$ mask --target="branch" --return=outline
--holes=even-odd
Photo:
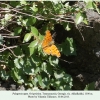
[[[19,45],[12,46],[8,47],[5,45],[0,44],[0,46],[4,47],[1,49],[0,48],[0,52],[3,52],[8,49],[13,55],[14,57],[18,57],[20,56],[15,55],[13,51],[10,49],[17,48]],[[25,45],[30,43],[26,43],[24,44],[19,44],[21,45]],[[23,55],[21,56],[20,57],[21,57],[25,56]]]

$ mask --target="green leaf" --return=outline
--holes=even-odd
[[[34,72],[36,74],[40,73],[41,71],[42,70],[38,67],[37,66]]]
[[[24,80],[23,79],[19,79],[17,82],[20,84],[24,83]]]
[[[29,7],[33,10],[31,11],[37,12],[38,10],[38,8],[37,8],[35,3],[33,3],[33,7]]]
[[[23,59],[21,57],[20,59],[16,58],[14,61],[15,66],[19,69],[22,68],[22,67],[24,63]]]
[[[20,78],[17,72],[15,70],[14,72],[14,76],[15,76],[18,81]]]
[[[86,4],[86,8],[90,9],[94,9],[93,2],[92,0],[90,2],[89,0]]]
[[[15,68],[12,68],[11,73],[11,75],[15,81],[17,81],[21,78],[20,77],[18,74],[18,70],[17,72]]]
[[[19,35],[21,33],[22,29],[21,27],[16,27],[14,30],[14,35]]]
[[[40,41],[42,41],[44,37],[44,36],[39,33],[39,37],[38,37]]]
[[[27,19],[25,20],[27,20],[26,25],[28,26],[32,25],[36,23],[36,18],[30,17]]]
[[[33,62],[34,62],[36,66],[40,66],[41,62],[41,58],[34,54],[34,55],[31,56],[32,63]]]
[[[54,75],[56,79],[63,78],[64,74],[63,76],[63,73],[57,74],[59,73],[55,72]]]
[[[29,47],[30,52],[30,56],[35,53],[37,49],[38,42],[39,41],[35,40],[31,42],[28,47]]]
[[[38,80],[36,76],[33,81],[32,79],[32,82],[35,87],[36,85],[37,87]]]
[[[64,73],[63,81],[64,80],[66,82],[70,83],[71,86],[71,83],[73,80],[71,76],[71,75]]]
[[[45,72],[42,71],[41,74],[43,83],[44,83],[47,89],[51,88],[50,87],[50,75],[49,75]]]
[[[63,25],[65,29],[65,30],[70,31],[71,30],[71,26],[70,23],[63,23]]]
[[[38,52],[41,53],[42,51],[42,44],[41,46],[44,36],[39,33],[39,35],[38,39],[40,40],[38,44]]]
[[[70,55],[76,55],[76,49],[75,44],[72,38],[66,38],[65,42],[62,43],[60,47],[61,47],[61,50],[60,51],[67,56]]]
[[[49,75],[51,76],[53,73],[53,65],[52,67],[49,63],[43,62],[41,66],[41,69]]]
[[[28,47],[33,48],[37,46],[38,44],[38,40],[35,40],[31,42]]]
[[[7,21],[11,20],[12,16],[12,14],[5,14],[5,21]]]
[[[37,76],[39,85],[43,88],[47,87],[46,86],[42,81],[42,79],[41,75],[39,75]]]
[[[23,20],[25,19],[21,19],[22,23],[23,26],[27,26],[28,19]]]
[[[54,73],[55,79],[53,79],[51,80],[52,86],[53,86],[57,89],[55,90],[70,90],[71,89],[73,85],[72,84],[72,80],[71,76],[65,73],[65,72],[61,70],[59,71],[55,71]]]
[[[96,10],[98,13],[99,15],[100,13],[100,9],[95,2],[92,2],[92,5],[95,11]]]
[[[83,17],[81,13],[77,13],[76,16],[75,22],[76,24],[80,24],[83,20]]]
[[[31,36],[31,33],[27,33],[24,37],[23,43],[28,42],[31,38],[32,34]]]
[[[29,48],[30,54],[30,56],[34,54],[35,50],[34,48]]]
[[[20,0],[20,4],[23,5],[27,5],[27,4],[26,0]]]
[[[19,1],[15,2],[17,1],[10,1],[10,5],[14,7],[16,7],[21,3]]]
[[[34,73],[34,69],[35,63],[32,68],[32,66],[28,66],[28,65],[23,68],[24,72],[28,75],[36,75]]]
[[[22,50],[18,45],[18,47],[14,49],[14,53],[18,56],[18,55],[22,55],[23,54]]]
[[[85,17],[83,20],[84,23],[88,25],[88,21]]]
[[[50,56],[49,59],[50,64],[53,66],[57,66],[59,61],[57,57],[54,56]]]
[[[33,62],[31,58],[27,58],[25,61],[23,68],[23,71],[28,75],[35,75],[34,70],[35,72],[36,66],[34,62]]]
[[[1,22],[0,20],[2,26],[5,26],[7,24],[7,20],[6,22],[4,18],[2,20],[1,18]]]
[[[93,82],[87,85],[86,86],[84,90],[94,90],[95,88],[95,82]]]
[[[22,55],[24,52],[25,56],[29,56],[30,53],[29,48],[27,43],[26,45],[22,45],[21,48],[22,52],[23,51]]]
[[[10,75],[6,72],[8,71],[2,70],[0,72],[0,77],[4,80],[8,80],[8,79]]]
[[[36,37],[38,37],[38,31],[35,27],[31,27],[31,31],[33,36]]]
[[[32,88],[33,91],[39,91],[41,90],[37,87]]]

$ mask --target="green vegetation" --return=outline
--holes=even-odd
[[[54,25],[58,23],[64,26],[65,30],[69,31],[70,29],[71,31],[71,23],[75,23],[76,27],[79,23],[83,22],[88,25],[88,21],[85,14],[86,9],[85,8],[81,8],[78,6],[70,6],[68,1],[66,4],[63,0],[57,1],[43,1],[39,0],[41,1],[10,1],[0,2],[1,8],[2,6],[0,25],[0,30],[2,34],[0,34],[0,77],[4,80],[8,80],[9,78],[13,78],[13,80],[19,84],[23,84],[31,88],[37,87],[37,89],[44,90],[71,90],[71,89],[73,85],[73,80],[71,76],[72,75],[67,74],[60,64],[59,66],[59,61],[60,59],[54,56],[48,55],[43,52],[41,45],[46,30],[54,30]],[[63,43],[56,45],[61,53],[67,56],[72,55],[76,55],[76,48],[74,43],[73,38],[71,38],[67,37]],[[88,9],[95,9],[99,14],[99,10],[94,2],[85,0],[84,3],[86,3],[87,10]],[[69,19],[69,15],[74,17],[75,15],[76,17],[74,21],[71,17]]]

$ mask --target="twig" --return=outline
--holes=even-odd
[[[7,62],[0,60],[0,63],[7,63]]]
[[[7,29],[2,29],[10,33],[13,33]]]
[[[75,62],[70,62],[60,58],[59,59],[70,64],[73,63]]]
[[[8,38],[19,38],[21,36],[3,36],[1,37]]]
[[[9,36],[11,34],[0,33],[0,35],[5,36]]]
[[[76,28],[78,29],[80,34],[81,34],[83,41],[85,41],[84,36],[83,36],[81,31],[80,30],[77,26],[76,24]]]
[[[30,43],[24,43],[17,45],[8,47],[6,48],[0,49],[0,52],[2,52],[8,49],[18,48],[16,47],[23,45],[28,45]],[[0,44],[2,47],[4,46]]]
[[[14,52],[10,49],[12,48],[19,47],[17,46],[8,47],[5,45],[0,44],[3,48],[0,50],[0,52],[2,52],[8,49],[13,55],[13,56],[18,58],[19,56],[15,55]],[[20,56],[20,57],[24,57],[24,55]]]

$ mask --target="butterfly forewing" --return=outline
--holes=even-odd
[[[47,29],[46,34],[42,43],[42,47],[44,48],[50,45],[48,44],[51,43],[53,39],[52,38],[51,34],[49,30],[48,31]]]

